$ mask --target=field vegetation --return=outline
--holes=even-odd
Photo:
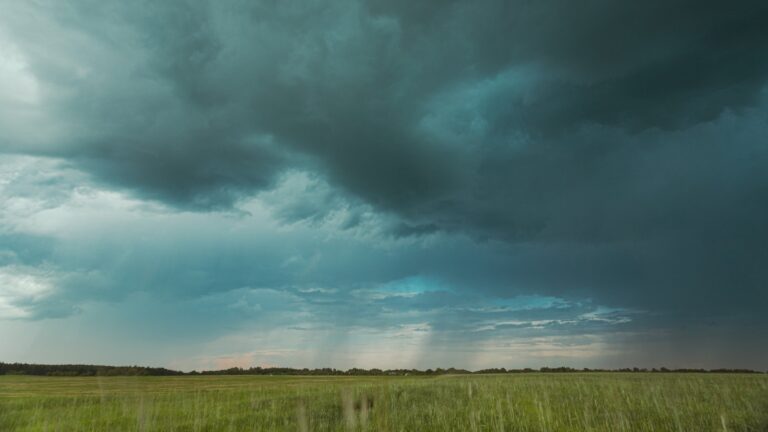
[[[0,376],[0,431],[607,431],[768,431],[768,375],[762,374],[533,373],[505,375],[452,375],[408,377],[364,376],[182,376],[78,377]]]

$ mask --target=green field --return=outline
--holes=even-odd
[[[768,375],[574,373],[570,374],[532,374],[416,377],[289,377],[229,376],[135,377],[83,377],[73,378],[14,376],[0,376],[0,431],[336,431],[359,430],[384,431],[768,431]]]

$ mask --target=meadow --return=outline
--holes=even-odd
[[[0,376],[0,431],[363,431],[760,431],[768,431],[768,375],[710,374],[580,373],[546,374],[534,373],[501,375],[453,375],[421,377],[184,376],[176,377],[57,377]]]

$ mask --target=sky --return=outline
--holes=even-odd
[[[763,1],[653,0],[641,2],[542,0],[390,0],[210,1],[0,0],[0,361],[164,366],[182,370],[261,366],[363,368],[626,367],[768,368],[768,54],[768,3]]]

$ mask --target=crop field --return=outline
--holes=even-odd
[[[768,431],[768,375],[572,373],[564,374],[457,375],[431,377],[326,377],[210,376],[155,377],[54,377],[0,376],[0,431],[415,431]]]

